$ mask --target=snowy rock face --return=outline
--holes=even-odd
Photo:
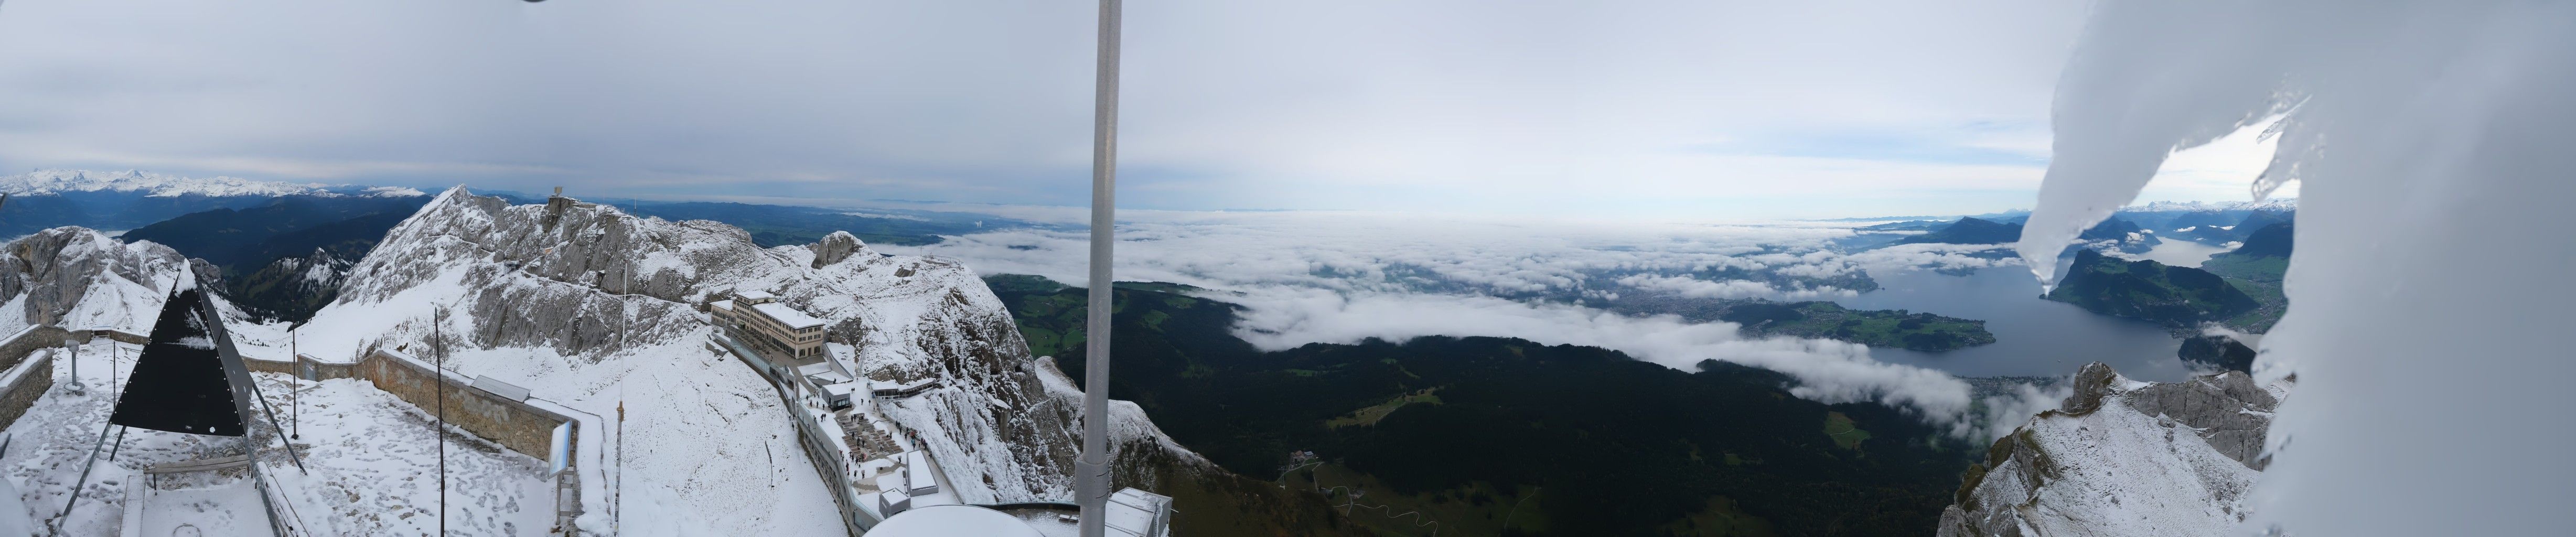
[[[284,272],[296,275],[294,282],[300,292],[307,295],[320,295],[334,291],[354,264],[351,260],[344,259],[318,247],[312,254],[302,258],[280,259],[272,263]]]
[[[84,227],[61,227],[42,231],[7,244],[7,265],[0,268],[0,306],[0,327],[50,323],[76,329],[100,325],[147,330],[170,286],[182,275],[196,275],[212,280],[212,267],[192,262],[168,247],[149,242],[126,244]]]
[[[835,231],[810,247],[815,256],[811,268],[820,269],[826,266],[839,263],[855,255],[865,258],[879,256],[875,252],[869,249],[854,236],[844,231]]]
[[[1158,428],[1138,405],[1130,401],[1112,400],[1110,404],[1111,421],[1108,427],[1113,488],[1134,487],[1152,490],[1165,488],[1161,484],[1181,480],[1189,480],[1225,471],[1213,462],[1177,443]],[[1051,361],[1038,361],[1037,366],[1039,376],[1044,382],[1049,409],[1066,409],[1060,419],[1070,424],[1078,423],[1078,418],[1069,411],[1080,407],[1085,396],[1077,385]]]
[[[895,382],[937,377],[942,387],[908,400],[905,411],[888,413],[922,437],[952,476],[960,499],[973,503],[1060,500],[1070,496],[1069,470],[1075,444],[1068,415],[1035,408],[1050,395],[1006,310],[969,268],[943,257],[879,256],[845,233],[815,245],[760,249],[744,231],[718,222],[639,219],[610,207],[558,198],[545,205],[511,206],[502,200],[471,195],[460,188],[445,192],[395,229],[343,280],[339,300],[319,313],[304,332],[358,336],[357,350],[417,345],[431,339],[434,312],[444,307],[448,321],[439,328],[453,345],[472,349],[540,349],[513,355],[560,363],[471,363],[463,367],[516,371],[544,396],[550,384],[613,356],[646,361],[703,361],[704,354],[671,356],[672,349],[693,349],[713,330],[694,307],[721,292],[769,291],[782,303],[826,321],[829,341],[852,357],[861,375]],[[603,390],[605,386],[563,385],[556,390]],[[767,391],[765,383],[719,388]]]
[[[1985,463],[1971,470],[1955,504],[1946,509],[1936,535],[1941,537],[2091,535],[2224,535],[2245,517],[2244,497],[2267,461],[2261,457],[2264,435],[2287,385],[2257,386],[2244,372],[2229,372],[2176,383],[2147,383],[2128,380],[2103,363],[2086,365],[2075,377],[2074,392],[2060,410],[2044,412],[1994,444]]]

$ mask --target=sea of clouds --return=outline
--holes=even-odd
[[[1908,270],[1965,270],[2019,263],[1985,245],[1920,244],[1865,250],[1836,246],[1856,239],[1851,222],[1667,223],[1421,215],[1341,211],[1204,212],[1122,211],[1117,244],[1117,280],[1177,282],[1209,289],[1210,297],[1245,306],[1236,334],[1268,351],[1312,343],[1354,343],[1371,337],[1397,341],[1425,335],[1518,337],[1548,344],[1588,345],[1621,351],[1639,359],[1686,370],[1711,359],[1771,369],[1796,377],[1795,395],[1825,402],[1877,401],[1911,411],[1964,437],[1987,440],[2037,409],[2055,406],[2053,395],[2032,391],[1979,402],[1967,383],[1939,370],[1873,361],[1866,346],[1833,340],[1742,336],[1733,322],[1692,323],[1673,315],[1622,315],[1595,306],[1625,294],[1668,295],[1689,298],[1803,300],[1851,296],[1870,287],[1866,274]],[[1032,227],[956,236],[929,246],[880,246],[887,252],[958,257],[983,274],[1032,274],[1086,286],[1087,231]],[[1075,214],[1044,208],[1019,208],[1008,216],[1036,221],[1071,220]]]

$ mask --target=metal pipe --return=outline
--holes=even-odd
[[[1110,385],[1113,279],[1112,268],[1114,240],[1116,151],[1121,13],[1121,0],[1101,0],[1097,36],[1093,173],[1086,337],[1086,368],[1083,445],[1076,466],[1076,496],[1081,509],[1080,537],[1104,537],[1105,507],[1111,484],[1107,454],[1108,392]]]
[[[62,511],[52,522],[54,530],[59,534],[61,526],[65,521],[79,498],[81,490],[85,487],[86,479],[94,468],[98,453],[104,446],[108,436],[109,428],[116,426],[112,422],[103,426],[100,434],[91,454],[85,461],[84,469],[71,490],[65,506]]]

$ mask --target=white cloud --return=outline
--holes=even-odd
[[[1687,277],[1663,276],[1650,274],[1636,274],[1616,279],[1618,284],[1646,291],[1662,292],[1692,298],[1746,298],[1779,296],[1781,292],[1766,283],[1747,280],[1710,281]]]
[[[104,2],[12,2],[1,22],[0,96],[0,167],[151,168],[186,175],[234,174],[427,187],[463,183],[529,192],[560,184],[605,195],[743,195],[1077,204],[1086,194],[1092,15],[1087,4],[966,2],[373,2],[120,0]],[[2046,153],[2044,98],[2077,30],[2082,4],[2041,0],[1987,0],[1946,4],[1633,1],[1557,4],[1433,0],[1397,3],[1333,0],[1317,2],[1129,2],[1122,163],[1129,206],[1176,208],[1274,207],[1637,215],[1843,216],[1903,212],[1978,212],[2022,202]]]
[[[1352,343],[1367,338],[1402,340],[1427,335],[1517,337],[1542,343],[1593,346],[1624,352],[1638,359],[1684,370],[1695,370],[1699,361],[1712,359],[1779,371],[1801,381],[1791,392],[1801,397],[1826,402],[1876,401],[1920,414],[1933,423],[1951,426],[1963,437],[1984,432],[1972,416],[1968,383],[1944,373],[1926,368],[1877,362],[1869,357],[1865,346],[1830,340],[1793,338],[1743,338],[1734,323],[1687,323],[1673,316],[1630,317],[1578,306],[1517,302],[1490,297],[1375,293],[1348,295],[1321,290],[1273,287],[1247,294],[1244,336],[1262,349],[1277,350],[1313,342]]]
[[[1708,223],[1615,223],[1568,219],[1430,218],[1371,212],[1147,212],[1120,226],[1119,280],[1175,282],[1205,287],[1246,308],[1236,332],[1264,349],[1282,349],[1313,342],[1345,343],[1372,337],[1396,340],[1429,335],[1518,337],[1549,344],[1577,344],[1620,350],[1640,359],[1686,370],[1709,358],[1781,371],[1800,380],[1799,396],[1831,402],[1874,400],[1911,410],[1966,437],[1983,433],[1966,384],[1940,371],[1874,361],[1863,346],[1828,340],[1742,337],[1733,323],[1692,324],[1670,316],[1630,317],[1575,304],[1573,298],[1639,293],[1692,297],[1799,299],[1852,294],[1833,287],[1780,287],[1769,282],[1688,278],[1695,271],[1734,268],[1756,275],[1843,276],[1866,270],[1988,266],[2010,262],[1964,256],[1996,246],[1913,245],[1849,255],[1828,248],[1831,240],[1852,235],[1847,225],[1806,222]],[[1085,284],[1085,233],[1016,228],[962,236],[924,247],[881,246],[888,252],[933,254],[961,258],[981,273],[1032,273],[1076,285]]]

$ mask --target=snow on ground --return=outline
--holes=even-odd
[[[533,396],[616,421],[624,406],[623,438],[601,434],[617,445],[601,446],[616,464],[610,468],[582,468],[582,478],[609,496],[587,504],[607,506],[606,512],[587,513],[581,524],[586,531],[624,535],[834,535],[842,528],[838,511],[796,440],[792,423],[766,382],[738,361],[701,349],[711,328],[703,326],[671,343],[639,347],[597,358],[565,356],[543,347],[451,348],[443,367],[467,376],[486,376],[530,388]],[[339,334],[385,334],[413,311],[428,312],[432,303],[452,298],[461,288],[431,284],[407,290],[391,299],[361,308],[337,308],[298,331],[304,353],[335,358],[355,355],[359,341]],[[426,361],[436,359],[429,348],[401,349]]]
[[[2038,417],[2025,429],[2058,466],[2028,503],[2046,508],[2028,510],[2021,521],[2036,528],[2034,535],[2225,535],[2238,522],[2239,500],[2260,473],[2213,450],[2206,441],[2169,420],[2145,415],[2122,404],[2112,404],[2086,417]],[[2005,475],[1989,475],[1989,479],[2003,483]]]
[[[302,384],[291,396],[286,375],[255,374],[264,395],[284,414],[306,468],[300,473],[276,444],[275,430],[258,415],[251,441],[261,443],[260,458],[300,519],[317,535],[434,535],[438,520],[437,446],[428,414],[361,381],[344,379]],[[82,349],[80,375],[88,389],[85,395],[68,394],[69,363],[56,367],[57,385],[6,431],[13,447],[0,456],[0,472],[19,487],[23,504],[40,522],[58,517],[99,435],[118,389],[110,381],[130,371],[139,346],[95,340]],[[448,528],[453,535],[536,535],[552,525],[552,497],[543,462],[451,429],[446,455],[449,491]],[[63,520],[66,536],[116,536],[124,525],[129,489],[145,483],[137,478],[145,466],[241,454],[241,439],[132,429],[111,446],[115,460],[97,460],[77,506]],[[144,503],[144,535],[168,535],[184,523],[209,536],[241,531],[265,535],[265,520],[243,470],[162,475]]]
[[[285,375],[261,374],[262,391],[287,417],[309,474],[297,474],[287,464],[272,464],[274,478],[295,502],[303,521],[325,534],[348,535],[436,534],[438,446],[432,415],[357,378],[300,383]],[[544,533],[554,523],[552,481],[543,477],[548,465],[535,456],[512,452],[456,428],[449,428],[445,449],[448,484],[448,531],[464,535],[534,535]],[[291,383],[299,387],[291,397],[284,388]]]
[[[1968,471],[1960,503],[1945,510],[1937,535],[1947,537],[1995,535],[2123,537],[2226,535],[2246,516],[2245,501],[2264,465],[2257,450],[2270,424],[2271,412],[2291,388],[2286,382],[2258,386],[2244,374],[2231,372],[2165,384],[2133,381],[2096,362],[2078,373],[2063,408],[2042,412],[1989,449],[1985,462]]]

